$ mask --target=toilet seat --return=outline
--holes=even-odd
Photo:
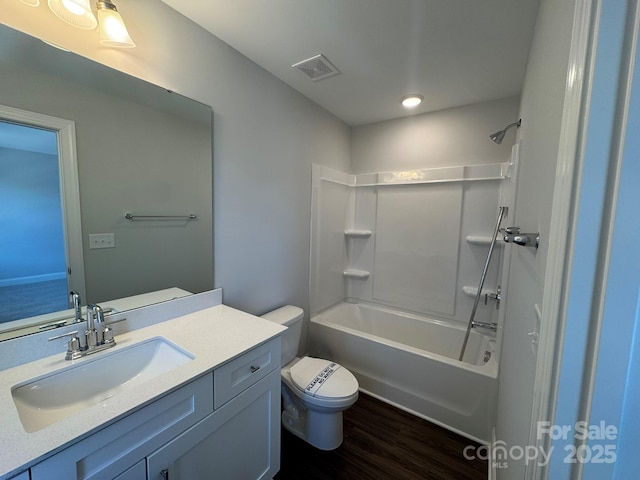
[[[313,397],[318,400],[323,399],[330,401],[351,397],[358,392],[358,383],[356,378],[350,371],[333,361],[311,357],[304,357],[290,367],[289,370],[292,382],[299,391],[304,392],[305,397]]]

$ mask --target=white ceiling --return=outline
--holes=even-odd
[[[517,95],[521,90],[538,8],[538,0],[214,0],[162,0],[167,4],[194,21],[271,73],[352,126]],[[314,82],[291,65],[320,53],[324,54],[340,71],[340,75]],[[421,106],[408,113],[400,104],[400,98],[407,93],[420,93],[426,98]]]

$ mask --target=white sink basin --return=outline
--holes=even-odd
[[[129,390],[157,376],[192,360],[195,356],[162,337],[157,337],[114,352],[97,352],[95,358],[84,360],[80,363],[43,376],[26,381],[12,387],[12,396],[25,431],[29,433],[42,429],[86,408],[105,401],[123,391]]]

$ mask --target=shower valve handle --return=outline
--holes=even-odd
[[[513,236],[513,242],[518,245],[529,247],[538,248],[539,244],[540,237],[538,232],[534,233],[525,233]]]
[[[532,247],[537,249],[539,247],[539,243],[540,237],[538,232],[534,233],[520,233],[520,227],[513,226],[511,227],[507,227],[501,230],[504,235],[503,240],[507,243],[513,243],[521,246]]]

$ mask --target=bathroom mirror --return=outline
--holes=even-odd
[[[199,293],[213,288],[212,137],[212,111],[210,107],[69,52],[64,51],[0,24],[0,105],[54,118],[72,121],[75,127],[75,152],[79,194],[81,230],[77,234],[81,239],[86,291],[82,303],[108,304],[113,300],[175,288],[182,292]],[[36,215],[10,213],[18,200],[9,199],[0,211],[0,224],[5,233],[27,228],[28,224],[52,221],[41,208]],[[0,168],[15,173],[23,164],[22,153],[36,148],[0,144]],[[3,246],[3,255],[19,266],[42,254],[36,246],[54,243],[49,235],[41,235],[32,250],[21,251]],[[14,322],[23,325],[50,320],[65,317],[65,313],[41,312],[36,316],[27,313],[16,319],[15,311],[10,321],[0,321],[0,332],[11,329]],[[3,175],[4,191],[18,190],[24,195],[33,188],[32,182],[14,183],[14,175]],[[21,176],[31,180],[40,174],[40,169],[33,166]],[[66,283],[61,291],[63,311],[69,306]],[[28,304],[45,303],[36,291],[28,297]],[[14,307],[10,295],[2,298],[4,311]],[[11,278],[0,278],[0,290],[13,283]],[[142,297],[153,303],[166,298],[151,295]],[[15,273],[19,283],[30,275]],[[59,182],[64,200],[65,180]],[[132,213],[137,218],[127,220],[126,213]],[[14,336],[25,334],[23,329]]]

